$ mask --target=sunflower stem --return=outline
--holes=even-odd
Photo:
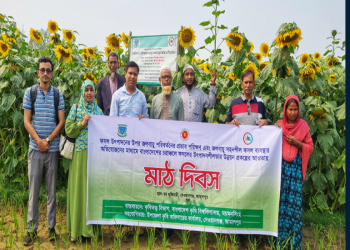
[[[280,77],[281,71],[279,71],[278,74],[276,83],[274,88],[276,96],[275,105],[274,113],[274,117],[273,124],[277,123],[276,122],[277,110],[278,94],[276,90],[276,86],[279,81],[280,81]]]

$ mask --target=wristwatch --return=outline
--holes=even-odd
[[[46,138],[47,143],[48,143],[50,146],[51,142],[49,138]]]

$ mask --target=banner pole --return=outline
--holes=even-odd
[[[131,43],[132,33],[133,32],[129,31],[129,39],[128,44],[129,42],[128,51],[128,63],[130,60],[130,48],[131,44],[129,43]]]

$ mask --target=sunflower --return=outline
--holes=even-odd
[[[191,60],[191,63],[193,66],[194,62],[197,62],[197,60],[194,56]]]
[[[86,51],[87,55],[91,57],[96,58],[95,49],[90,47],[86,48]]]
[[[32,27],[30,30],[30,36],[36,43],[40,44],[42,41],[43,40],[40,34],[36,29],[35,31]]]
[[[269,51],[269,45],[266,43],[262,43],[260,47],[260,51],[262,55],[262,56],[267,57],[268,57]]]
[[[55,46],[59,43],[62,42],[54,35],[53,35],[49,37],[49,41],[50,40],[52,45]]]
[[[259,66],[259,70],[261,71],[271,62],[267,61],[265,62],[261,62]]]
[[[2,34],[2,38],[6,43],[10,43],[9,42],[13,44],[17,44],[17,42],[15,38],[9,37],[5,34]]]
[[[190,26],[189,28],[185,27],[183,27],[181,31],[179,33],[179,39],[180,45],[184,48],[192,47],[194,44],[196,38],[195,33],[195,32]]]
[[[227,66],[226,65],[220,65],[220,67],[224,69],[224,72],[227,68]]]
[[[20,36],[20,32],[18,28],[17,27],[16,32],[17,36]]]
[[[4,20],[4,17],[1,13],[0,15],[0,19]]]
[[[305,53],[301,55],[300,59],[299,63],[300,61],[300,64],[304,65],[308,62],[306,61],[309,61],[310,57],[310,55],[306,53]]]
[[[253,43],[250,41],[247,42],[251,45],[251,46],[249,50],[248,50],[246,54],[248,57],[249,53],[251,53],[253,51],[254,47]]]
[[[88,79],[95,83],[96,85],[97,81],[98,81],[92,73],[87,73],[84,75],[84,79]]]
[[[238,79],[237,78],[236,75],[232,72],[228,74],[228,77],[232,80],[234,81]]]
[[[50,20],[48,23],[48,29],[51,34],[56,34],[56,32],[57,32],[59,28],[57,22]]]
[[[330,58],[327,63],[328,67],[331,68],[333,67],[333,64],[336,64],[334,63],[339,62],[339,59],[337,58]]]
[[[88,54],[86,53],[82,53],[83,57],[84,57],[84,61],[88,61]]]
[[[19,69],[19,67],[15,64],[17,63],[11,63],[13,64],[9,67],[8,68],[8,69],[12,69],[11,68],[15,71]]]
[[[278,34],[277,38],[275,39],[276,43],[277,46],[281,48],[285,46],[292,46],[294,47],[299,45],[299,41],[303,38],[301,37],[302,33],[301,30],[297,27],[295,23],[291,24],[282,24],[286,26],[286,28],[280,31]]]
[[[253,63],[249,63],[245,68],[243,71],[243,72],[249,69],[250,70],[252,70],[254,74],[254,81],[255,81],[257,76],[259,73],[257,68],[255,64]]]
[[[263,56],[259,53],[255,53],[255,56],[259,63],[260,61],[261,63],[262,57]]]
[[[310,68],[309,69],[301,71],[300,72],[300,81],[304,80],[303,79],[307,80],[310,79],[314,79],[315,75],[315,73],[316,73],[314,69]]]
[[[310,61],[308,65],[309,68],[313,68],[316,72],[317,73],[318,73],[322,70],[321,69],[315,62],[311,61]]]
[[[72,61],[72,53],[73,53],[71,48],[70,47],[66,48],[61,45],[57,45],[55,49],[55,53],[58,59],[62,59],[63,61],[67,63],[71,61]]]
[[[113,50],[109,47],[105,47],[104,49],[106,57],[108,58],[109,55],[112,51]]]
[[[310,89],[311,96],[318,96],[319,94],[320,93],[316,90]],[[309,92],[308,91],[308,93],[309,93]]]
[[[290,76],[290,74],[291,70],[289,66],[287,64],[287,75]]]
[[[106,38],[106,42],[110,48],[111,47],[113,49],[118,49],[118,51],[121,47],[121,40],[122,42],[121,38],[120,38],[116,36],[113,36],[112,34],[107,37]]]
[[[86,62],[83,64],[87,67],[86,68],[90,69],[90,64],[89,66],[88,62]]]
[[[319,60],[321,58],[321,54],[319,52],[315,52],[314,55],[313,55],[315,60]]]
[[[276,72],[277,72],[275,68],[273,71],[274,76],[275,74],[276,76]]]
[[[203,73],[210,73],[209,67],[208,63],[203,63],[198,66],[205,72]]]
[[[2,58],[3,57],[7,56],[10,50],[10,46],[5,42],[1,40],[0,41],[0,53],[2,54]]]
[[[197,60],[197,62],[198,64],[201,60],[199,57]]]
[[[122,40],[126,48],[128,48],[129,44],[129,36],[127,36],[123,31],[122,36]]]
[[[66,30],[62,29],[63,33],[63,36],[65,40],[69,43],[72,43],[75,37],[74,32],[73,34],[72,30]]]
[[[235,32],[231,32],[225,37],[234,40],[232,41],[226,40],[226,42],[227,46],[233,50],[240,51],[243,45],[243,37],[239,34]]]
[[[336,81],[336,78],[334,74],[331,74],[328,80],[334,82]]]

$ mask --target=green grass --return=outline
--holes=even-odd
[[[324,226],[333,226],[337,228],[345,228],[345,212],[336,212],[332,213],[327,211],[323,212],[316,212],[306,211],[304,212],[303,213],[303,226],[310,226],[315,225]]]

